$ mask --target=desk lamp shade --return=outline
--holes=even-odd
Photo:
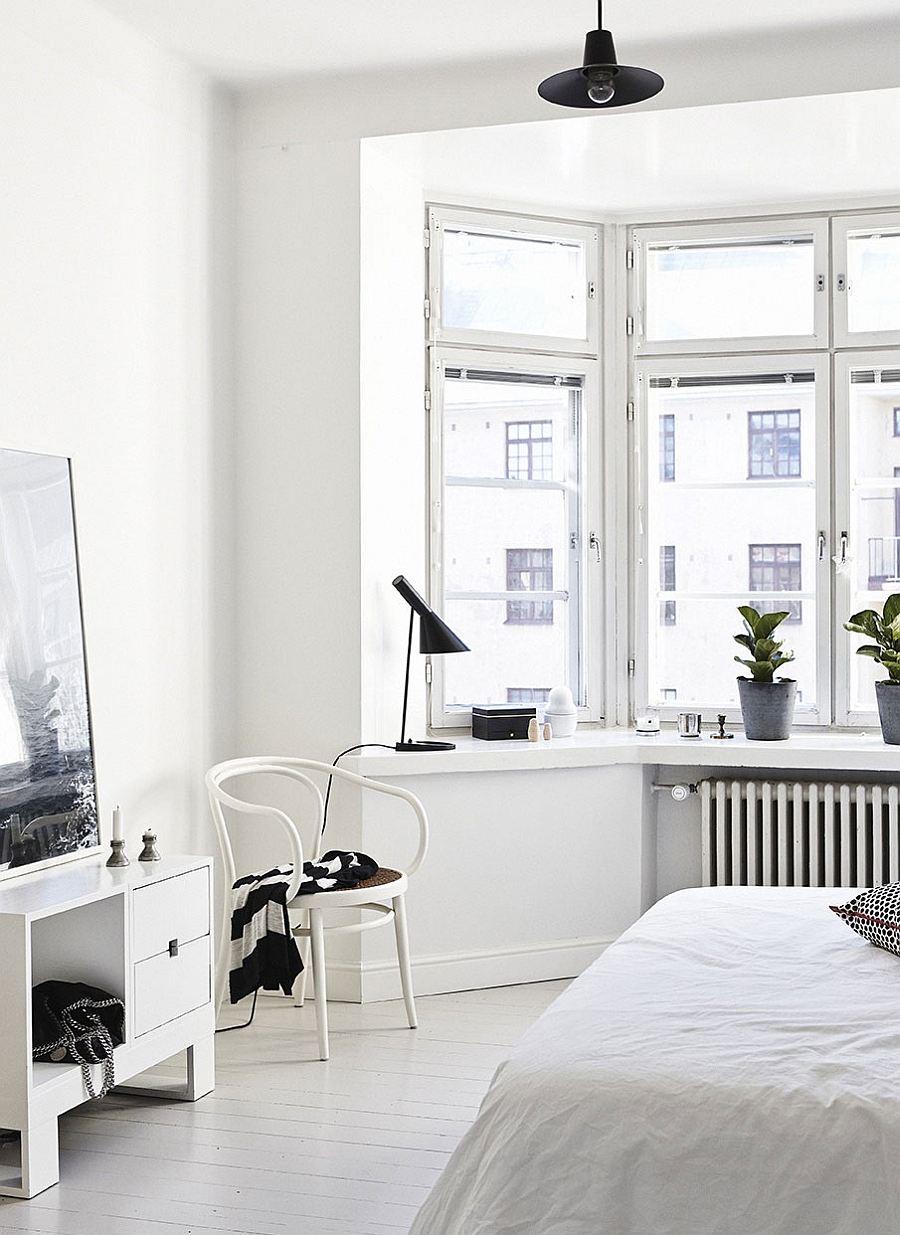
[[[423,654],[443,654],[470,651],[468,647],[444,622],[401,574],[391,582],[411,608],[409,628],[401,732],[401,737],[395,748],[399,751],[429,751],[454,749],[454,743],[430,741],[413,741],[405,735],[408,697],[414,616],[419,616],[419,651]]]

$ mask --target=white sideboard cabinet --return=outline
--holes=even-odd
[[[7,1140],[0,1155],[0,1196],[31,1197],[59,1181],[57,1116],[89,1099],[79,1065],[32,1062],[31,990],[47,979],[87,982],[120,997],[125,1005],[125,1042],[114,1050],[116,1085],[128,1091],[194,1100],[214,1088],[214,1018],[211,919],[213,866],[209,858],[183,857],[107,869],[104,856],[83,859],[0,883],[0,952],[4,981],[0,1009],[0,1128],[20,1134]],[[180,1051],[187,1051],[185,1084],[171,1089],[127,1081]],[[102,1082],[100,1065],[93,1067],[95,1088]]]

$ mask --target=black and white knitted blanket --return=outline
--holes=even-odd
[[[233,884],[229,976],[230,1002],[234,1003],[260,988],[290,994],[293,984],[303,967],[296,942],[291,932],[286,900],[286,893],[294,868],[289,864],[239,879]],[[310,894],[357,886],[377,872],[378,864],[366,854],[349,851],[328,851],[316,863],[306,862],[298,894]]]

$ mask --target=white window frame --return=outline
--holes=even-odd
[[[642,226],[629,228],[629,243],[635,275],[633,283],[634,301],[629,311],[633,326],[633,349],[635,356],[752,352],[795,351],[802,348],[827,348],[829,341],[829,298],[827,294],[829,261],[828,219],[798,216],[718,223],[695,222],[664,226]],[[656,341],[645,338],[647,258],[648,246],[666,245],[687,247],[718,242],[761,240],[772,238],[789,240],[793,237],[812,235],[814,250],[814,322],[812,334]]]
[[[578,614],[580,645],[577,650],[586,704],[579,708],[579,721],[598,721],[602,719],[602,655],[603,641],[602,572],[599,563],[594,568],[594,547],[602,537],[599,496],[601,469],[600,367],[597,360],[537,355],[511,354],[507,351],[433,347],[430,356],[431,409],[429,415],[430,460],[429,467],[430,559],[430,594],[434,608],[440,613],[445,612],[443,499],[444,462],[443,457],[445,368],[467,368],[529,374],[558,373],[563,376],[577,376],[583,379],[580,430],[580,485],[577,518],[581,541],[576,547],[580,558],[580,607]],[[433,658],[429,725],[434,729],[463,727],[471,724],[471,711],[444,708],[444,657]]]
[[[834,575],[836,652],[835,679],[836,700],[835,723],[839,726],[879,726],[878,708],[864,710],[851,708],[851,664],[857,648],[867,641],[862,637],[842,630],[854,610],[852,579],[841,567],[840,557],[856,558],[857,548],[849,537],[853,495],[851,478],[847,468],[835,468],[834,504],[835,512],[835,568]],[[865,350],[840,352],[834,359],[834,399],[835,413],[834,442],[835,458],[847,460],[850,456],[850,372],[855,369],[900,369],[900,355],[896,352]]]
[[[599,349],[599,230],[595,226],[546,220],[509,214],[431,206],[428,210],[428,338],[432,343],[461,345],[579,355],[596,357]],[[443,252],[442,230],[448,224],[455,228],[483,233],[504,232],[530,239],[544,240],[556,238],[581,244],[584,248],[585,271],[586,330],[583,337],[561,337],[445,327],[442,321]]]
[[[648,395],[650,377],[665,377],[813,371],[816,391],[816,516],[819,535],[817,559],[813,565],[814,586],[803,589],[816,599],[816,626],[815,630],[817,705],[797,704],[794,725],[829,725],[832,712],[831,637],[832,623],[830,540],[829,360],[826,354],[776,352],[764,355],[652,357],[634,361],[636,411],[633,488],[635,504],[632,560],[635,564],[635,669],[632,705],[635,715],[652,705],[664,720],[674,721],[684,705],[649,703],[649,603],[659,571],[658,557],[650,561],[644,514],[648,509],[651,469],[658,469],[658,453],[648,431]],[[741,629],[736,605],[753,601],[750,593],[735,600],[734,628],[722,631],[722,657],[728,661],[739,650],[731,637]],[[719,707],[730,723],[741,723],[740,708]],[[786,483],[782,479],[748,481],[761,489]],[[677,588],[671,599],[678,600]],[[678,485],[677,480],[663,483]]]
[[[865,348],[879,346],[900,346],[900,329],[891,331],[850,331],[848,325],[849,310],[848,261],[847,244],[851,233],[879,233],[888,232],[900,235],[900,211],[835,216],[832,220],[832,243],[834,342],[837,348]]]

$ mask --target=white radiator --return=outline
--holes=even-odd
[[[704,885],[869,886],[900,880],[900,787],[895,784],[860,784],[821,782],[775,782],[748,780],[705,780],[699,785],[702,805],[702,876]]]

